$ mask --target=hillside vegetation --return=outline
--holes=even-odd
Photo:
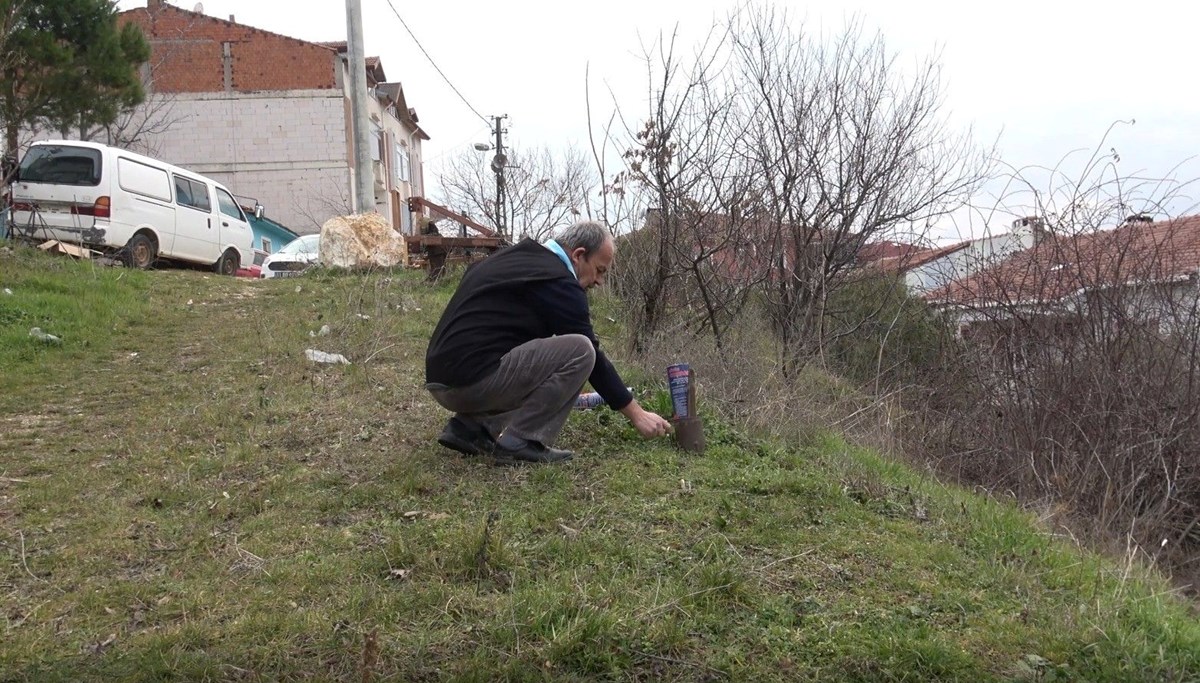
[[[422,390],[424,344],[454,284],[428,285],[413,271],[255,282],[186,271],[130,272],[0,246],[0,301],[0,592],[3,596],[0,680],[497,680],[1200,681],[1200,625],[1164,581],[1135,565],[1091,555],[1006,503],[952,489],[827,433],[794,448],[733,431],[710,415],[704,456],[681,454],[667,442],[642,442],[619,416],[605,409],[574,414],[562,441],[578,455],[566,466],[509,469],[458,457],[433,442],[446,416]],[[663,407],[660,378],[631,376],[645,402]],[[317,365],[305,359],[306,348],[344,354],[352,365]],[[605,321],[605,343],[619,348],[620,325]],[[62,338],[59,345],[28,336],[33,326]]]

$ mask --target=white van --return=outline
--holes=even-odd
[[[129,267],[149,268],[159,257],[211,265],[217,273],[234,275],[242,264],[253,262],[252,230],[242,209],[225,187],[203,176],[142,155],[106,145],[76,141],[36,141],[23,157],[12,191],[11,233],[18,238],[72,242],[119,255]]]

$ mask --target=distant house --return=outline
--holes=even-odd
[[[911,293],[920,295],[972,274],[1017,252],[1032,247],[1044,234],[1040,221],[1028,217],[1014,221],[1009,232],[965,241],[949,246],[930,248],[888,240],[864,243],[861,233],[839,234],[818,229],[790,228],[765,215],[684,211],[674,216],[672,242],[678,246],[678,256],[706,259],[719,274],[731,280],[754,281],[778,278],[782,272],[791,276],[808,277],[814,273],[881,273],[902,276]],[[653,233],[664,228],[661,210],[649,209],[642,229],[630,235],[645,239],[640,233]]]
[[[1041,241],[1035,248],[1015,254],[1002,262],[928,292],[925,299],[954,317],[962,334],[973,335],[1002,324],[1017,313],[1046,321],[1075,320],[1097,310],[1111,316],[1115,307],[1121,316],[1113,323],[1148,325],[1168,334],[1178,325],[1194,323],[1199,302],[1197,283],[1200,276],[1200,215],[1158,222],[1143,216],[1134,216],[1116,228],[1077,235],[1053,235]]]
[[[961,242],[953,245],[935,248],[920,248],[900,255],[881,258],[866,263],[867,270],[902,276],[906,285],[911,292],[918,294],[927,290],[933,282],[940,280],[947,282],[955,278],[956,271],[955,264],[950,257],[966,249],[971,242]]]
[[[1004,259],[1017,252],[1033,247],[1045,234],[1038,219],[1023,218],[1015,220],[1009,232],[960,242],[952,245],[935,248],[912,250],[873,260],[866,264],[867,268],[882,272],[902,275],[906,285],[912,294],[921,295],[945,287],[951,282],[965,278]]]
[[[149,41],[153,52],[146,72],[150,97],[142,111],[158,120],[146,128],[137,145],[158,157],[212,177],[243,195],[255,196],[264,205],[268,216],[300,233],[316,232],[329,217],[349,212],[354,156],[350,114],[348,65],[345,43],[314,43],[236,23],[176,7],[162,0],[148,0],[147,6],[119,13],[119,22],[138,24]],[[422,141],[430,139],[407,102],[400,82],[388,82],[378,57],[366,60],[375,207],[400,232],[412,234],[414,225],[406,200],[423,192]]]
[[[265,256],[276,251],[298,237],[298,234],[279,223],[264,215],[256,216],[253,207],[243,207],[253,233],[253,247],[256,253],[255,260],[256,264],[260,265]]]
[[[861,266],[889,259],[903,259],[910,258],[918,252],[925,251],[923,247],[917,245],[887,240],[876,242],[871,242],[863,245],[856,256],[856,263]]]

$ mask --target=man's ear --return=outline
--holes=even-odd
[[[573,260],[577,260],[581,261],[585,259],[587,252],[586,248],[582,247],[578,247],[569,253]]]

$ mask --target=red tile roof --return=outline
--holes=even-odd
[[[922,249],[909,254],[880,259],[868,264],[867,268],[872,268],[885,273],[896,274],[903,273],[913,269],[967,248],[971,244],[970,240],[940,248]]]
[[[925,298],[933,302],[954,305],[985,305],[1001,303],[1046,303],[1060,300],[1077,292],[1133,283],[1164,282],[1195,275],[1200,269],[1200,215],[1158,222],[1130,221],[1117,228],[1069,236],[1050,235],[1034,248],[1017,253],[998,264],[926,294]]]
[[[869,243],[862,246],[857,255],[858,264],[865,264],[887,259],[909,257],[916,253],[924,251],[924,248],[918,245],[887,241]]]

